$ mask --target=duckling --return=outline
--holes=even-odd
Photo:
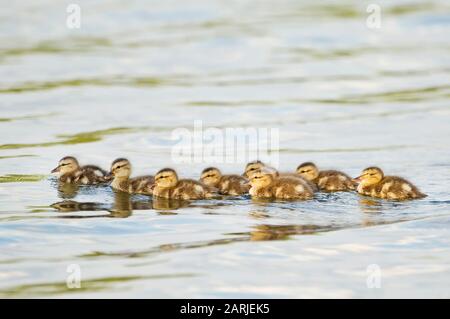
[[[113,176],[113,180],[111,186],[113,189],[121,191],[132,194],[138,194],[153,195],[154,177],[150,175],[137,177],[130,179],[131,171],[131,163],[127,159],[123,158],[118,158],[112,162],[111,167],[110,175]]]
[[[257,171],[250,177],[251,188],[249,192],[252,197],[257,198],[265,198],[288,199],[290,200],[295,199],[310,199],[314,197],[314,192],[305,181],[299,178],[290,176],[284,176],[274,177],[273,173],[263,168],[263,169]]]
[[[297,174],[308,180],[316,185],[320,190],[329,192],[340,191],[345,191],[354,190],[356,187],[355,183],[350,176],[342,172],[334,170],[328,170],[320,171],[314,163],[310,162],[306,162],[299,165],[296,170]]]
[[[385,176],[382,170],[377,167],[370,167],[363,170],[362,174],[353,180],[359,183],[357,190],[359,194],[380,198],[394,200],[419,199],[427,196],[419,191],[419,189],[408,181],[400,177],[394,176]]]
[[[258,160],[250,162],[246,165],[243,175],[242,173],[242,175],[247,178],[249,179],[251,174],[252,174],[257,171],[263,169],[261,168],[267,167],[264,163]]]
[[[178,176],[174,169],[164,168],[157,173],[155,177],[155,186],[153,190],[153,196],[163,198],[188,200],[193,199],[201,199],[210,198],[215,195],[215,191],[213,188],[202,183],[191,179],[178,179]]]
[[[76,158],[70,156],[66,156],[60,160],[58,166],[51,171],[51,173],[57,173],[59,176],[59,181],[63,183],[68,183],[90,185],[98,184],[103,183],[108,181],[107,172],[97,166],[92,165],[80,166]]]
[[[303,182],[307,183],[309,187],[313,192],[317,192],[319,190],[316,184],[301,176],[295,173],[281,173],[276,170],[276,169],[266,165],[262,162],[258,160],[257,161],[249,162],[246,166],[243,176],[248,177],[246,178],[250,179],[252,174],[259,171],[263,168],[266,168],[270,170],[274,178],[275,177],[287,177],[298,178],[302,180]]]
[[[200,181],[206,185],[218,189],[219,193],[225,195],[232,195],[236,196],[248,193],[250,188],[249,181],[245,177],[237,175],[222,175],[221,171],[214,167],[208,167],[202,171]]]

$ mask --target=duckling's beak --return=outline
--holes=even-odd
[[[51,173],[58,173],[60,170],[60,166],[58,166],[52,170]]]
[[[107,173],[104,178],[107,180],[111,180],[114,176],[114,172],[111,171]]]
[[[362,175],[359,176],[353,179],[353,182],[360,183],[362,180]]]

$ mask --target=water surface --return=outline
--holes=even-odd
[[[0,18],[0,297],[198,297],[284,297],[289,298],[450,297],[450,218],[448,184],[450,176],[450,42],[450,7],[446,1],[381,1],[382,29],[366,28],[366,4],[360,1],[236,1],[107,1],[78,1],[82,9],[82,28],[73,30],[65,28],[66,4],[49,1],[8,3]],[[175,164],[170,161],[172,130],[182,127],[192,128],[195,120],[202,120],[204,127],[264,127],[280,129],[280,170],[293,170],[301,162],[314,161],[323,168],[338,168],[355,177],[366,166],[381,165],[389,174],[406,176],[430,196],[415,202],[389,202],[364,198],[352,193],[320,194],[312,201],[264,203],[251,201],[248,197],[184,203],[152,201],[145,197],[115,193],[108,187],[59,187],[48,174],[59,158],[71,154],[83,162],[108,167],[114,158],[126,156],[133,162],[135,174],[152,174],[162,167],[173,166],[184,177],[196,178],[209,163]],[[82,271],[82,289],[67,289],[67,266],[77,263]],[[367,285],[368,265],[378,265],[381,270],[381,288],[370,289]],[[219,165],[224,172],[241,173],[242,163]]]

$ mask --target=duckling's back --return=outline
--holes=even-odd
[[[99,167],[94,165],[86,165],[84,166],[83,166],[76,172],[75,177],[75,181],[79,183],[87,185],[90,184],[98,184],[107,182],[109,180],[107,177],[107,172]]]
[[[148,195],[152,195],[153,193],[153,188],[155,181],[154,177],[150,175],[146,175],[148,176],[142,176],[136,177],[131,179],[129,183],[129,188],[130,193],[135,193]]]
[[[382,179],[382,181],[376,185],[375,190],[378,196],[377,197],[388,199],[404,200],[405,199],[416,199],[423,198],[427,196],[423,193],[415,186],[407,180],[403,178],[395,176],[387,176]]]
[[[190,179],[181,179],[177,184],[171,191],[170,197],[180,199],[202,199],[214,196],[214,189],[200,182]]]
[[[279,177],[290,177],[300,179],[309,186],[310,189],[314,192],[320,191],[317,185],[313,182],[310,181],[296,173],[288,173],[284,172],[279,174]]]
[[[226,195],[240,195],[248,193],[249,189],[250,189],[250,185],[247,179],[242,176],[236,175],[224,175],[219,182],[218,187],[220,193]]]
[[[313,198],[314,192],[305,180],[292,176],[281,176],[275,180],[272,186],[272,190],[275,197],[279,199],[308,199]]]
[[[356,186],[351,177],[344,173],[339,171],[333,170],[326,170],[320,172],[318,177],[316,178],[316,182],[319,188],[324,191],[342,191],[355,190]]]

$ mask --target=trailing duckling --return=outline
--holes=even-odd
[[[103,183],[107,182],[109,180],[108,175],[106,171],[97,166],[93,165],[80,166],[76,158],[71,156],[66,156],[59,161],[58,166],[50,172],[58,174],[58,180],[62,183],[92,185]]]
[[[214,167],[210,167],[203,170],[201,176],[200,181],[206,185],[212,187],[216,188],[220,194],[225,195],[232,195],[236,196],[238,195],[247,194],[250,188],[249,181],[245,177],[238,175],[222,175],[221,171]]]
[[[132,194],[136,194],[153,195],[154,180],[155,181],[153,176],[149,175],[130,178],[131,172],[131,163],[127,159],[123,158],[118,158],[112,162],[111,167],[110,174],[113,178],[111,185],[113,189],[121,191]]]
[[[337,191],[348,191],[356,189],[356,184],[351,177],[344,173],[340,171],[334,170],[326,170],[320,171],[314,163],[310,162],[306,162],[297,166],[296,172],[302,177],[315,184],[322,191],[332,192]]]
[[[270,198],[290,200],[296,199],[300,199],[304,200],[313,198],[314,192],[304,180],[296,177],[288,176],[284,176],[274,177],[273,173],[264,169],[259,170],[252,174],[250,179],[251,187],[249,192],[252,197],[257,198]]]
[[[426,197],[427,195],[420,192],[418,188],[408,181],[400,177],[394,176],[385,176],[382,170],[377,167],[370,167],[363,170],[362,174],[353,180],[359,183],[357,190],[360,194],[373,197],[394,200],[420,199]]]
[[[279,177],[287,177],[298,178],[302,180],[303,182],[307,183],[309,187],[313,192],[317,192],[319,190],[316,184],[301,176],[295,173],[288,173],[278,172],[275,168],[268,166],[262,162],[258,160],[256,161],[250,162],[246,165],[245,170],[243,174],[243,176],[249,179],[250,179],[252,175],[256,172],[258,172],[262,169],[264,168],[270,170],[270,171],[274,178]]]
[[[217,194],[215,189],[200,182],[190,179],[179,179],[175,170],[168,168],[164,168],[155,175],[155,185],[153,191],[153,196],[156,197],[172,199],[181,199],[185,200],[202,199],[214,197]]]

